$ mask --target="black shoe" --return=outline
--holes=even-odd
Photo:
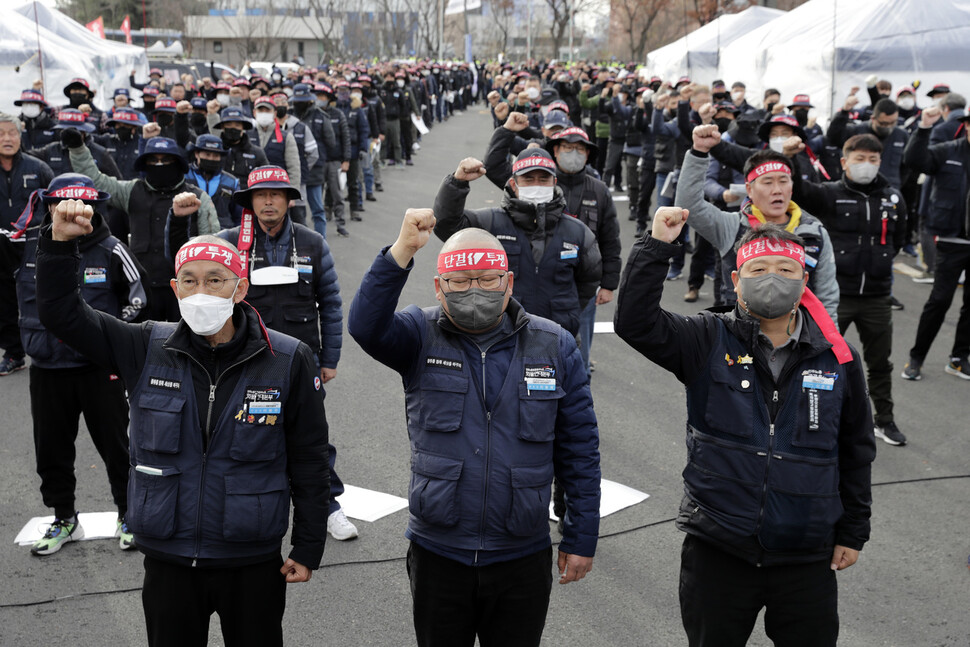
[[[349,233],[346,229],[342,224],[338,224],[337,227],[337,234],[343,237],[348,237]]]
[[[378,183],[376,183],[375,186],[375,191],[378,192],[383,192],[384,190],[382,184]]]
[[[921,362],[910,357],[910,361],[905,366],[902,372],[901,377],[906,380],[917,381],[922,379],[921,372]]]
[[[905,308],[904,304],[899,301],[895,296],[891,296],[891,309],[894,310],[901,311]]]
[[[890,445],[899,446],[906,444],[906,438],[898,429],[894,422],[891,421],[883,425],[874,427],[874,433],[876,437],[883,440]]]
[[[377,200],[373,193],[370,193],[366,194],[366,201],[376,202]]]
[[[411,159],[407,159],[405,163],[406,166],[413,166],[413,162]]]
[[[636,229],[635,236],[637,238],[639,238],[643,236],[645,232],[645,226],[641,225],[638,225]]]
[[[628,217],[628,221],[636,221],[637,217],[637,214],[633,211],[631,211]]]
[[[351,214],[351,220],[359,222],[363,220],[357,211],[352,211]]]

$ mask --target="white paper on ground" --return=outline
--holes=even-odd
[[[84,533],[83,540],[111,538],[115,536],[117,526],[118,512],[79,513],[78,518]],[[29,520],[17,536],[14,541],[21,546],[30,545],[41,539],[54,519],[53,515],[44,517],[35,517]]]
[[[600,517],[603,518],[618,511],[642,502],[648,498],[649,494],[634,489],[616,482],[601,478],[601,492]],[[550,501],[549,516],[552,521],[559,521],[553,511],[553,503]]]
[[[408,506],[408,501],[403,498],[388,494],[349,485],[345,485],[345,492],[336,498],[347,517],[369,522],[373,522],[383,517],[394,513]]]
[[[599,321],[594,323],[594,333],[614,333],[614,327],[612,321]]]

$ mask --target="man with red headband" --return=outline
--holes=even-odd
[[[249,287],[242,258],[233,245],[215,236],[198,236],[177,252],[171,288],[177,297],[182,321],[130,324],[90,308],[78,296],[78,256],[76,238],[91,231],[91,207],[74,200],[62,200],[54,212],[52,229],[40,236],[37,266],[38,313],[46,329],[87,358],[119,375],[127,386],[130,403],[128,525],[146,559],[142,595],[149,645],[200,645],[207,641],[210,614],[218,612],[226,645],[282,645],[282,624],[287,582],[307,582],[320,562],[325,544],[328,494],[327,426],[319,376],[311,348],[294,338],[266,329],[255,310],[243,301]],[[295,510],[290,552],[285,562],[279,554],[288,525],[291,499]]]
[[[539,645],[550,597],[552,553],[548,519],[552,480],[556,477],[566,493],[567,507],[558,557],[560,584],[580,580],[591,570],[599,526],[600,477],[597,426],[584,365],[573,336],[551,321],[527,314],[511,295],[514,278],[502,242],[482,229],[466,228],[450,236],[438,257],[435,289],[439,307],[395,309],[418,251],[428,243],[436,222],[431,209],[407,211],[397,242],[380,253],[365,276],[349,311],[348,330],[368,354],[401,374],[404,385],[411,453],[410,516],[406,535],[411,541],[407,563],[411,586],[415,630],[419,647],[473,647],[477,635],[482,647]]]
[[[687,466],[684,472],[685,493],[676,524],[686,535],[681,556],[680,598],[683,621],[691,647],[745,645],[761,609],[765,607],[765,632],[777,645],[836,646],[839,628],[836,572],[854,564],[870,533],[871,463],[875,456],[873,425],[862,362],[857,352],[846,344],[820,302],[807,286],[803,240],[775,224],[750,229],[740,240],[732,280],[737,297],[736,309],[729,313],[704,312],[689,318],[662,310],[660,304],[667,267],[689,212],[678,208],[660,208],[654,217],[652,234],[635,243],[623,274],[614,322],[617,334],[644,356],[671,372],[687,389]]]
[[[675,205],[691,212],[691,226],[703,237],[709,241],[722,256],[722,298],[730,305],[736,301],[729,275],[736,269],[733,248],[735,244],[750,228],[766,222],[780,225],[803,239],[809,276],[808,286],[819,298],[832,318],[836,321],[840,292],[836,277],[835,259],[829,234],[820,221],[792,201],[792,161],[783,154],[770,150],[759,151],[750,156],[744,166],[746,198],[742,203],[740,213],[723,211],[704,199],[704,186],[711,149],[722,140],[716,125],[702,125],[693,129],[693,148],[685,155],[675,200]]]

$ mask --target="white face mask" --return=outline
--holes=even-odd
[[[900,109],[907,110],[912,110],[915,106],[915,99],[911,97],[904,97],[897,102]]]
[[[221,106],[228,106],[230,102],[230,95],[223,93],[218,95],[217,93],[216,98],[218,102]]]
[[[25,118],[31,119],[35,118],[39,116],[41,112],[41,105],[34,103],[25,103],[22,108],[22,113]]]
[[[551,201],[554,194],[554,186],[518,186],[518,198],[523,201],[530,202],[534,204],[543,204]]]
[[[288,97],[292,97],[293,95],[293,91],[290,87],[285,87],[283,90],[284,94]]]
[[[266,127],[273,123],[275,116],[272,112],[258,111],[255,116],[255,120],[259,126]]]
[[[397,79],[396,82],[397,87],[402,88],[404,87],[405,83],[406,82],[402,79]]]
[[[737,102],[743,99],[744,95],[744,91],[735,91],[731,93],[732,101]]]
[[[179,300],[179,309],[182,318],[193,332],[200,336],[210,336],[220,331],[232,315],[234,307],[233,297],[225,298],[203,293],[197,293]],[[232,291],[234,296],[236,288]]]
[[[877,177],[879,170],[879,165],[867,162],[859,162],[861,163],[849,164],[847,169],[849,178],[854,182],[861,184],[869,184]]]
[[[780,153],[782,153],[784,148],[784,143],[789,138],[781,136],[782,137],[778,137],[770,138],[769,143],[769,148],[773,151]]]
[[[539,89],[533,86],[527,88],[525,92],[526,96],[531,100],[534,100],[539,97],[540,93]]]

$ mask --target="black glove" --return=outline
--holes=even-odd
[[[83,135],[76,128],[66,128],[61,131],[60,140],[63,145],[69,149],[80,148],[84,143]]]

